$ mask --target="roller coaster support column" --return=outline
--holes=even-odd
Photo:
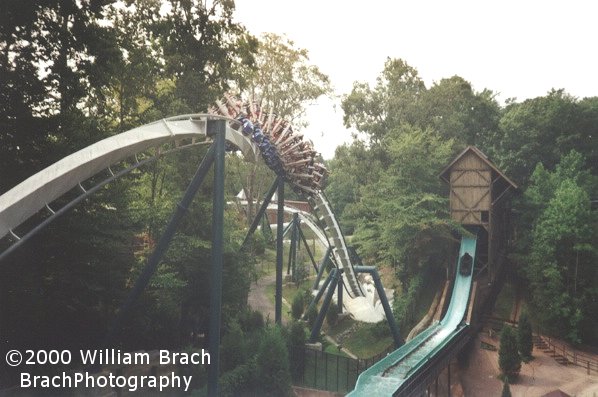
[[[263,200],[262,204],[255,217],[250,227],[242,244],[242,249],[246,244],[250,237],[255,231],[266,211],[268,206],[270,203],[272,198],[278,187],[278,183],[279,177],[274,182],[269,190],[266,194]]]
[[[289,251],[289,256],[287,268],[287,275],[291,274],[294,282],[296,278],[296,268],[297,246],[298,234],[299,222],[298,213],[294,213],[290,224],[291,230],[290,246]]]
[[[283,260],[283,235],[284,213],[284,180],[281,178],[277,178],[277,199],[278,203],[277,218],[277,245],[276,268],[276,283],[275,306],[275,324],[282,325],[282,284]]]
[[[308,243],[302,230],[299,226],[298,228],[298,232],[303,242],[310,259],[315,270],[317,273],[318,269],[315,260]]]
[[[319,266],[317,276],[313,286],[312,289],[318,289],[319,283],[327,265],[330,259],[330,256],[332,251],[332,247],[329,246],[326,251]]]
[[[332,281],[335,269],[332,269],[322,286],[318,291],[318,292],[311,302],[304,314],[304,319],[307,314],[311,310],[312,306],[316,307],[318,303],[324,293],[331,282]]]
[[[332,280],[330,284],[321,308],[319,312],[314,325],[312,329],[311,335],[309,341],[311,343],[315,343],[319,334],[325,316],[329,308],[331,301],[332,297],[341,277],[343,270],[341,269],[333,268],[328,278]],[[325,289],[323,287],[322,291]]]
[[[337,302],[339,313],[342,313],[343,311],[343,287],[344,287],[342,278],[339,280],[337,291]]]
[[[200,164],[192,180],[188,186],[181,200],[178,204],[165,230],[132,289],[125,301],[122,305],[112,326],[103,341],[102,345],[108,347],[115,335],[120,329],[132,306],[144,290],[155,272],[158,265],[162,257],[167,250],[171,241],[182,218],[200,187],[211,166],[214,161],[216,148],[214,143],[212,145]]]
[[[404,344],[404,342],[400,336],[399,329],[397,325],[391,309],[383,287],[378,273],[376,268],[372,266],[356,266],[354,269],[356,273],[367,273],[371,275],[375,283],[375,287],[377,291],[383,307],[395,344],[397,348]]]
[[[218,385],[219,367],[220,334],[221,312],[222,284],[223,260],[223,240],[224,206],[225,202],[224,193],[225,143],[225,135],[226,121],[220,120],[214,122],[214,133],[213,137],[215,148],[214,171],[213,202],[212,235],[212,251],[210,305],[209,346],[211,361],[208,367],[208,396],[216,397],[220,394]]]

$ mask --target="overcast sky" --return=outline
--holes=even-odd
[[[409,65],[416,68],[428,87],[443,78],[458,75],[472,83],[474,90],[480,91],[486,88],[498,93],[501,103],[508,98],[526,99],[544,95],[552,88],[563,88],[572,95],[580,98],[598,95],[598,1],[589,0],[547,1],[514,0],[390,1],[375,0],[359,1],[321,0],[236,0],[236,20],[244,24],[255,36],[265,32],[284,34],[299,47],[308,49],[311,62],[330,77],[337,95],[341,96],[350,92],[354,81],[375,82],[387,57],[404,59]],[[322,98],[308,110],[306,134],[326,159],[332,158],[336,145],[350,140],[350,132],[343,127],[340,101]]]

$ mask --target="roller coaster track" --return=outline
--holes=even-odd
[[[310,203],[318,219],[324,226],[324,231],[328,237],[329,241],[331,241],[332,251],[337,263],[344,271],[342,274],[346,285],[353,295],[364,296],[363,292],[356,276],[344,236],[332,209],[332,208],[323,191],[320,191],[309,199]]]
[[[464,254],[468,253],[472,257],[471,264],[475,258],[476,244],[476,237],[462,237],[454,284],[450,303],[447,312],[441,321],[431,326],[413,339],[378,362],[360,375],[355,388],[349,395],[353,397],[366,396],[418,396],[425,392],[426,388],[446,365],[451,358],[463,347],[469,338],[469,325],[464,322],[464,316],[467,310],[472,282],[472,265],[467,274],[461,274],[462,259]]]
[[[210,114],[190,114],[166,118],[105,139],[80,150],[38,172],[0,196],[0,240],[9,235],[12,245],[0,254],[0,261],[53,220],[96,191],[102,186],[150,161],[156,160],[161,155],[175,149],[165,150],[164,145],[178,146],[185,142],[185,147],[193,147],[195,139],[203,139],[209,142],[208,120],[228,120],[225,135],[229,148],[240,151],[247,161],[254,162],[261,156],[269,167],[282,177],[300,194],[314,197],[327,219],[325,235],[330,236],[338,263],[344,268],[348,286],[353,295],[362,296],[347,250],[341,230],[319,185],[326,171],[322,165],[314,162],[316,153],[309,142],[303,141],[301,134],[294,134],[289,124],[274,117],[272,113],[260,112],[259,106],[254,105],[243,107],[227,98],[226,103],[218,103],[218,109],[227,114],[219,114],[213,107]],[[43,208],[50,214],[36,226],[22,233],[15,230]],[[79,195],[61,208],[53,208],[53,202],[78,186]],[[111,167],[134,157],[133,165],[115,173]],[[156,147],[156,155],[139,161],[138,155]],[[88,181],[104,172],[109,173],[109,177],[99,183]],[[310,228],[315,223],[310,219]]]

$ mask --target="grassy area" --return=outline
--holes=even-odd
[[[276,250],[269,247],[265,249],[265,253],[256,257],[256,269],[258,273],[258,277],[262,277],[269,274],[274,274],[276,269],[275,270],[276,256]]]
[[[355,329],[351,333],[342,343],[343,347],[347,348],[351,352],[361,358],[369,358],[383,352],[394,343],[390,335],[390,331],[383,333],[376,329],[379,325],[367,323],[356,323]]]
[[[355,321],[349,317],[345,317],[334,326],[325,329],[327,335],[329,335],[345,348],[360,358],[367,359],[383,352],[393,344],[393,340],[391,336],[390,330],[385,322],[381,324],[364,323]]]
[[[361,358],[369,358],[386,350],[393,342],[390,332],[383,331],[380,337],[381,332],[376,330],[376,325],[357,322],[346,316],[333,327],[328,327],[326,320],[323,326],[324,332],[329,335],[354,354]],[[309,258],[302,245],[299,256],[310,269],[310,276],[298,286],[292,283],[286,283],[283,287],[283,298],[290,306],[296,294],[311,288],[315,274],[314,270],[311,266]],[[276,251],[269,247],[264,254],[258,260],[258,268],[263,276],[275,273]],[[334,344],[324,341],[324,350],[330,353],[344,355]],[[275,303],[275,283],[266,286],[266,293],[274,306]],[[286,273],[288,259],[289,243],[284,243],[283,269],[285,275]],[[282,316],[284,320],[291,320],[290,307],[283,304]],[[324,253],[321,246],[316,243],[315,258],[318,262]],[[310,248],[314,247],[310,243]]]

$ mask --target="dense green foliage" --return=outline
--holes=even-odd
[[[519,355],[517,344],[517,337],[515,331],[510,326],[505,325],[501,331],[500,344],[498,355],[499,366],[503,379],[507,382],[512,382],[518,377],[521,367],[521,359]]]
[[[275,326],[266,332],[258,351],[257,356],[257,379],[259,379],[260,395],[262,396],[283,397],[291,394],[291,376],[288,351],[286,342],[279,327]]]
[[[248,351],[247,340],[238,322],[239,321],[233,321],[228,325],[228,330],[222,338],[220,355],[222,364],[221,365],[221,371],[226,372],[235,368],[240,365],[244,364],[247,360],[247,349]]]
[[[567,338],[572,342],[589,341],[595,342],[597,326],[596,316],[598,293],[596,286],[598,275],[596,268],[598,233],[596,211],[591,210],[590,196],[597,193],[597,177],[591,174],[585,167],[585,159],[577,152],[573,151],[563,157],[552,172],[545,169],[543,165],[539,164],[530,178],[530,185],[523,195],[521,207],[525,212],[522,216],[520,228],[525,232],[525,238],[519,241],[517,247],[517,259],[528,263],[521,269],[529,281],[531,302],[536,317],[543,329]]]
[[[521,276],[524,289],[529,284],[533,319],[546,331],[576,341],[597,342],[596,301],[598,275],[595,268],[598,229],[595,210],[591,210],[590,199],[598,197],[597,170],[598,97],[577,99],[560,90],[552,90],[545,96],[518,102],[510,100],[502,107],[491,90],[474,91],[469,83],[459,76],[442,79],[427,88],[414,67],[399,59],[388,59],[374,87],[358,81],[342,103],[345,125],[356,130],[354,142],[337,148],[335,156],[328,164],[330,171],[326,191],[347,233],[353,235],[352,242],[367,262],[389,265],[393,268],[401,283],[393,308],[403,328],[413,324],[413,309],[422,285],[427,285],[430,275],[441,273],[451,259],[446,253],[454,251],[454,232],[460,227],[451,223],[448,214],[448,189],[437,175],[466,145],[475,145],[489,156],[521,188],[511,199],[512,216],[509,233],[514,244],[508,247],[511,269]]]
[[[530,321],[526,311],[524,311],[520,316],[518,323],[517,332],[517,342],[518,348],[522,361],[529,362],[532,358],[533,345],[532,334],[532,329]]]
[[[314,305],[312,306],[310,305],[307,310],[305,314],[305,317],[309,328],[313,328],[314,323],[315,324],[318,314],[318,310],[316,306]]]
[[[17,2],[11,0],[0,3],[0,194],[36,172],[71,153],[101,139],[146,123],[177,114],[203,112],[229,88],[248,98],[255,94],[277,107],[280,116],[299,118],[306,103],[331,90],[328,78],[309,62],[307,50],[296,49],[291,41],[272,35],[254,39],[233,17],[235,2],[187,0],[131,1],[62,0]],[[147,261],[208,147],[202,145],[159,159],[104,188],[49,227],[3,263],[0,290],[2,303],[0,338],[14,348],[74,349],[98,346]],[[187,349],[202,347],[208,332],[211,248],[211,172],[206,178],[144,293],[133,307],[111,345],[125,351],[160,348]],[[246,220],[239,216],[239,208],[229,207],[225,214],[222,362],[224,394],[238,394],[238,390],[254,390],[256,395],[283,395],[289,384],[287,350],[279,331],[265,330],[262,314],[246,310],[250,282],[255,278],[254,256],[264,253],[266,238],[256,234],[250,244],[251,255],[239,252]],[[261,197],[275,175],[261,163],[249,167],[239,155],[229,153],[226,165],[226,201],[244,188],[249,197]],[[13,384],[17,373],[0,364],[0,386]],[[70,193],[51,205],[57,208],[74,197]],[[102,175],[81,183],[87,187],[106,177]],[[133,158],[115,166],[115,170],[131,166]],[[206,375],[194,377],[194,387]],[[4,249],[10,242],[3,238],[0,248]],[[140,157],[157,154],[155,148]],[[252,220],[253,201],[247,217]],[[258,375],[269,381],[256,381]]]
[[[240,328],[233,322],[229,328],[223,340],[222,361],[222,374],[219,381],[221,386],[221,394],[225,396],[284,396],[290,394],[291,376],[295,379],[299,379],[303,376],[304,358],[305,328],[298,322],[293,322],[288,329],[277,326],[257,327],[251,319],[254,315],[250,312],[246,312],[241,315],[242,321],[245,325]],[[234,346],[241,349],[247,356],[243,360],[239,360],[232,366],[231,358],[239,359],[239,353],[232,350]],[[237,341],[231,340],[237,337]]]
[[[297,293],[294,297],[292,302],[291,309],[291,313],[293,318],[298,320],[299,319],[300,319],[303,313],[304,309],[304,295],[301,293]]]
[[[287,38],[270,33],[266,33],[259,38],[255,57],[255,67],[244,70],[243,79],[236,88],[243,99],[253,101],[258,99],[265,108],[275,110],[278,117],[288,120],[292,120],[294,128],[306,125],[307,121],[302,117],[306,106],[322,95],[329,94],[331,90],[329,78],[319,70],[317,66],[309,63],[308,50],[296,48],[293,42]],[[260,204],[262,197],[274,179],[274,173],[262,162],[248,163],[239,158],[231,165],[234,170],[232,174],[238,181],[247,199],[247,221],[251,222]],[[290,189],[284,195],[291,200],[294,194]]]
[[[513,200],[513,236],[517,236],[510,261],[529,288],[533,318],[544,330],[576,342],[598,342],[597,218],[590,202],[598,196],[598,98],[575,99],[561,90],[550,91],[546,96],[500,106],[491,90],[476,91],[459,75],[443,79],[426,88],[416,69],[399,59],[388,59],[375,87],[358,82],[342,102],[346,125],[357,130],[355,142],[340,147],[329,164],[328,195],[365,260],[392,266],[402,285],[394,309],[404,326],[415,321],[415,303],[432,274],[445,271],[459,226],[449,222],[447,189],[436,176],[465,145],[478,145],[520,186],[521,194]],[[234,2],[189,0],[127,1],[122,6],[113,1],[79,0],[23,1],[7,0],[0,2],[0,193],[66,155],[110,135],[171,115],[203,111],[230,86],[248,95],[259,94],[278,107],[281,115],[300,118],[303,104],[330,91],[329,79],[307,61],[307,51],[293,48],[293,43],[275,35],[253,38],[233,18]],[[99,344],[151,252],[207,148],[201,147],[163,158],[106,187],[70,213],[57,220],[4,263],[0,281],[0,339],[15,349],[86,349]],[[146,291],[134,307],[115,343],[124,350],[197,347],[207,331],[210,251],[211,183],[205,182]],[[291,372],[297,377],[301,369],[288,363],[298,355],[301,338],[298,325],[292,324],[288,342],[277,328],[265,330],[262,315],[245,310],[250,282],[255,276],[252,256],[238,253],[244,224],[233,211],[226,211],[223,307],[223,392],[226,396],[247,387],[260,395],[288,393]],[[227,194],[230,198],[244,188],[248,197],[260,197],[274,176],[266,167],[248,169],[241,158],[230,154],[227,164]],[[14,382],[16,373],[1,365],[0,386]],[[253,239],[254,254],[262,252],[266,243],[261,236]],[[318,312],[313,307],[306,315],[312,324]]]
[[[294,381],[299,382],[303,379],[305,367],[305,342],[307,341],[304,324],[298,321],[294,321],[289,325],[288,340],[287,344],[291,376]]]
[[[507,382],[503,382],[503,388],[501,393],[501,397],[511,397],[512,395],[510,389],[509,383]]]
[[[241,25],[233,21],[234,3],[167,0],[154,2],[130,1],[125,8],[112,1],[5,1],[0,4],[0,170],[0,193],[68,154],[108,136],[150,121],[177,114],[203,111],[229,87],[242,84],[242,73],[254,67],[253,53],[257,47],[257,40],[249,36]],[[98,346],[149,256],[207,148],[201,146],[157,161],[108,186],[50,226],[4,262],[0,285],[2,304],[0,338],[15,348],[74,349]],[[127,350],[162,348],[181,348],[202,343],[201,335],[207,332],[209,304],[211,229],[211,178],[209,174],[150,284],[135,306],[112,346]],[[223,306],[225,323],[245,309],[249,284],[254,274],[252,258],[239,253],[242,225],[231,211],[226,213]],[[14,372],[0,366],[0,384],[12,384]],[[71,195],[50,204],[59,208]],[[115,169],[132,164],[126,160]],[[159,12],[164,4],[170,12]],[[242,356],[228,363],[234,365]]]

